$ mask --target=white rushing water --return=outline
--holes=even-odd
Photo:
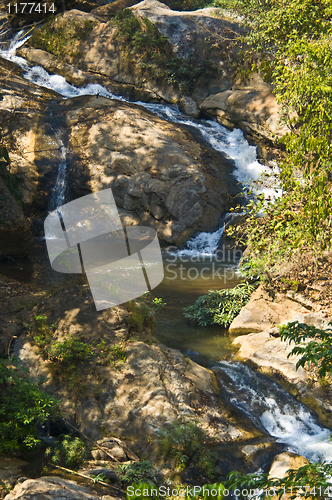
[[[65,195],[67,183],[67,149],[64,144],[61,138],[59,130],[55,130],[52,125],[51,127],[59,147],[60,155],[60,159],[58,165],[57,176],[55,184],[52,190],[50,204],[52,210],[60,207],[64,204],[65,200]]]
[[[328,462],[332,461],[332,444],[330,440],[331,430],[319,426],[312,412],[294,398],[278,384],[241,363],[229,363],[222,360],[215,372],[222,388],[225,392],[230,402],[248,416],[252,422],[282,443],[286,444],[289,451],[302,455],[312,461]]]
[[[257,159],[256,147],[249,145],[241,130],[237,129],[231,131],[222,126],[215,120],[197,120],[182,114],[176,106],[140,102],[135,102],[165,120],[190,127],[196,130],[212,148],[225,154],[234,161],[235,167],[234,176],[244,187],[246,191],[251,191],[256,195],[263,193],[268,200],[280,195],[281,191],[278,186],[278,166],[271,163],[270,167],[262,165]],[[113,99],[129,102],[121,96],[116,96],[99,84],[90,84],[83,88],[79,88],[69,84],[61,75],[51,75],[43,68],[39,66],[32,66],[23,58],[16,55],[17,49],[22,46],[29,37],[24,37],[23,30],[15,36],[7,50],[0,51],[1,56],[19,65],[24,71],[23,77],[39,86],[54,90],[66,98],[74,97],[82,95],[99,95]],[[218,243],[224,231],[224,225],[213,233],[202,232],[187,243],[187,249],[179,251],[190,255],[210,255],[217,249]],[[62,175],[65,170],[65,160],[59,164],[59,172],[58,176],[59,182],[66,182]]]

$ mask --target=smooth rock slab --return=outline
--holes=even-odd
[[[249,302],[242,308],[239,315],[234,319],[229,328],[229,333],[234,334],[242,334],[260,332],[273,328],[290,318],[296,316],[297,314],[309,312],[304,306],[282,294],[277,293],[274,298],[272,297],[260,286],[252,295]]]
[[[5,500],[16,500],[20,499],[29,500],[58,500],[62,499],[67,500],[95,500],[100,499],[100,496],[92,493],[86,488],[77,484],[73,481],[66,480],[58,477],[52,477],[46,476],[38,479],[29,479],[21,483],[16,485],[14,489],[5,497]]]

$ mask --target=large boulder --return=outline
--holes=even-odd
[[[73,153],[71,164],[69,181],[74,197],[112,187],[117,206],[121,209],[123,216],[131,219],[131,224],[147,224],[157,229],[159,237],[165,243],[181,245],[199,231],[212,231],[217,227],[221,214],[227,211],[238,191],[238,187],[232,173],[234,164],[219,153],[197,141],[185,128],[162,120],[141,107],[100,97],[87,96],[64,102],[60,109],[65,113],[67,126],[70,134],[70,146]]]
[[[200,109],[216,117],[221,124],[228,127],[238,126],[248,134],[257,138],[263,138],[273,143],[277,142],[279,138],[286,134],[289,130],[285,125],[280,122],[281,105],[278,104],[271,84],[265,83],[257,73],[253,73],[244,87],[245,88],[239,88],[235,85],[229,90],[210,95],[200,104]]]
[[[250,300],[241,310],[238,316],[234,319],[229,328],[231,334],[243,334],[266,331],[280,324],[284,321],[300,313],[308,313],[310,309],[294,297],[288,297],[282,293],[269,293],[261,284],[258,289],[252,294]]]

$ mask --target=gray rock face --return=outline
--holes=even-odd
[[[18,203],[11,194],[2,179],[0,177],[0,259],[14,257],[20,258],[28,256],[31,252],[33,247],[33,238],[27,220],[24,215],[22,210]]]
[[[76,198],[89,190],[96,191],[111,187],[118,207],[131,217],[131,221],[150,225],[158,230],[158,238],[169,244],[181,245],[196,232],[214,230],[223,212],[227,211],[238,190],[235,180],[232,175],[233,166],[231,162],[211,149],[196,142],[190,133],[181,127],[164,121],[140,107],[99,97],[85,97],[63,104],[63,110],[67,118],[67,126],[70,133],[70,145],[76,156],[71,163],[70,184]]]

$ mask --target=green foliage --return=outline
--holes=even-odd
[[[65,19],[60,16],[52,17],[41,27],[34,30],[29,42],[32,46],[49,52],[62,59],[65,55],[73,58],[73,61],[78,61],[81,55],[79,48],[79,43],[84,40],[86,40],[93,29],[94,23],[88,20],[80,21],[73,19]]]
[[[131,301],[127,303],[127,307],[130,313],[127,319],[127,323],[130,328],[134,329],[139,332],[143,332],[146,328],[153,332],[155,327],[155,313],[160,309],[166,305],[161,298],[155,298],[151,301],[148,297],[148,292],[135,301]]]
[[[244,305],[248,302],[255,287],[254,286],[244,282],[232,289],[218,290],[210,290],[208,295],[204,295],[198,298],[195,304],[184,309],[184,316],[196,322],[201,326],[206,326],[216,324],[226,327],[228,327]]]
[[[100,363],[104,365],[108,364],[109,362],[114,365],[116,361],[121,360],[119,361],[125,362],[127,358],[125,349],[120,345],[116,344],[112,346],[107,343],[104,339],[100,339],[100,342],[96,345],[96,349],[95,351],[101,359]]]
[[[18,175],[12,174],[8,171],[9,163],[10,165],[10,160],[7,148],[3,147],[0,150],[0,176],[4,182],[10,192],[15,199],[20,202],[22,201],[23,195],[19,188],[18,189],[17,181],[19,177]]]
[[[85,443],[80,438],[76,437],[72,437],[68,435],[64,435],[61,440],[52,446],[53,447],[46,450],[46,455],[50,457],[52,463],[56,465],[60,465],[75,470],[79,469],[84,463],[87,458],[87,447]]]
[[[86,361],[90,359],[95,354],[93,348],[89,345],[75,338],[71,337],[61,341],[55,341],[47,350],[48,359],[54,362],[65,364],[69,364]]]
[[[116,31],[115,38],[122,42],[127,46],[128,54],[128,62],[139,68],[152,78],[158,81],[166,81],[184,92],[190,92],[194,87],[197,81],[206,81],[217,74],[218,70],[216,66],[209,60],[205,60],[202,64],[198,64],[196,60],[188,61],[187,59],[175,57],[167,38],[159,33],[155,25],[149,19],[142,19],[138,20],[129,8],[122,11],[118,11],[115,16],[110,22],[116,27]]]
[[[0,444],[0,454],[7,453],[15,450],[26,451],[37,447],[40,443],[37,430],[37,426],[43,424],[58,414],[58,400],[43,392],[36,386],[32,383],[26,374],[20,374],[10,365],[10,361],[0,360],[0,433],[1,437]]]
[[[180,419],[174,421],[160,432],[159,445],[160,451],[165,459],[170,458],[174,460],[177,468],[183,470],[191,464],[195,465],[207,476],[213,478],[215,474],[215,469],[218,459],[217,454],[207,449],[208,438],[203,430],[198,426],[196,422],[188,422]]]
[[[258,49],[275,48],[275,46],[288,44],[293,37],[298,39],[309,34],[313,37],[317,37],[321,33],[328,30],[332,13],[332,6],[329,0],[218,0],[213,3],[217,6],[234,9],[241,14],[246,16],[247,23],[252,29],[247,38],[247,41],[255,45]]]
[[[296,369],[312,364],[318,367],[318,374],[323,380],[326,375],[332,376],[332,330],[331,328],[324,330],[305,324],[296,322],[292,322],[280,327],[280,336],[282,340],[296,344],[288,356],[299,355],[301,356],[296,365]],[[312,339],[309,343],[308,339]]]
[[[118,464],[118,472],[119,481],[125,485],[130,485],[137,482],[146,482],[150,484],[156,484],[157,481],[155,475],[155,471],[150,461],[144,461],[140,462],[130,462],[130,464]]]
[[[259,274],[266,268],[270,271],[282,261],[305,249],[316,255],[331,247],[332,208],[331,159],[332,127],[332,85],[331,28],[332,5],[329,0],[249,0],[232,0],[233,8],[246,16],[247,23],[252,29],[246,39],[248,49],[263,50],[261,68],[264,73],[269,73],[269,77],[274,85],[277,98],[283,110],[283,120],[290,130],[282,140],[286,149],[286,157],[280,166],[283,195],[276,203],[266,203],[263,210],[265,217],[260,217],[263,206],[249,207],[247,223],[244,228],[246,242],[250,253],[249,266]]]
[[[169,6],[172,10],[185,11],[193,11],[199,9],[201,9],[212,4],[211,0],[166,0],[162,3],[164,3]]]
[[[284,493],[289,494],[292,499],[301,496],[314,499],[328,496],[331,492],[331,483],[329,482],[332,472],[332,464],[311,463],[296,470],[292,469],[288,470],[284,478],[280,479],[273,478],[269,479],[267,474],[256,473],[252,474],[245,474],[235,471],[229,474],[228,479],[224,486],[231,491],[244,488],[255,489],[254,498],[271,498],[270,490],[275,489],[277,497],[281,498]],[[245,498],[240,495],[240,499]]]

